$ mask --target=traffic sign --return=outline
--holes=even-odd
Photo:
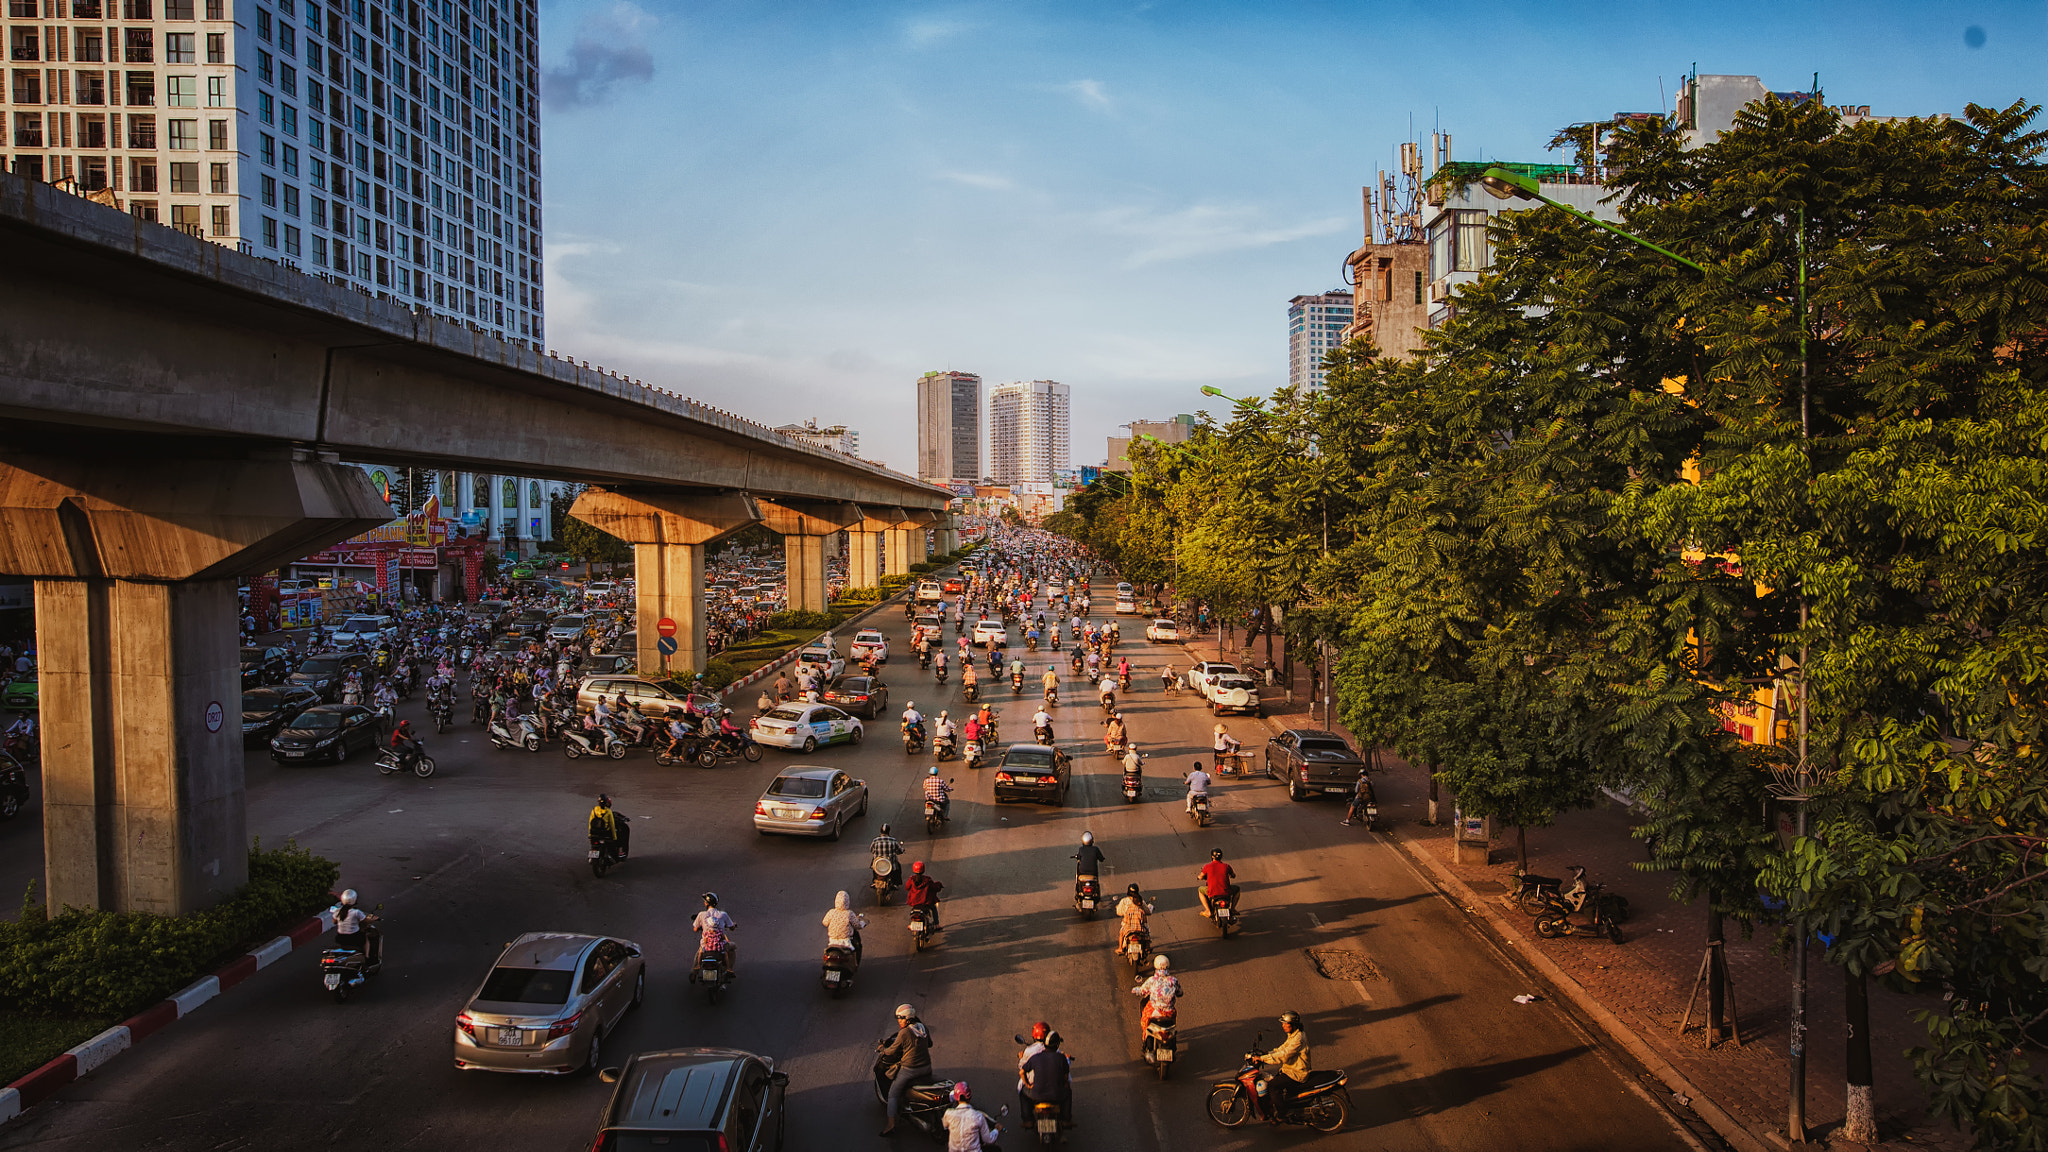
[[[658,639],[657,646],[659,653],[664,657],[673,655],[677,651],[678,645],[674,637],[665,635]]]
[[[677,631],[677,624],[670,618],[664,617],[657,621],[656,630],[661,637],[673,637]]]
[[[222,705],[217,701],[210,701],[206,707],[204,717],[208,733],[216,733],[221,729],[224,718]]]

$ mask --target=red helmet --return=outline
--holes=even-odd
[[[1031,1034],[1034,1041],[1044,1041],[1050,1032],[1050,1025],[1046,1022],[1040,1021],[1033,1025]]]
[[[924,861],[914,861],[912,867],[912,872],[918,874],[922,874],[924,870]]]

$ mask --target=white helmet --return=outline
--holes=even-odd
[[[1082,845],[1092,845],[1094,840],[1092,831],[1082,833]]]
[[[1166,955],[1161,954],[1155,956],[1153,963],[1155,970],[1162,973],[1167,972],[1169,968],[1169,960]]]
[[[347,889],[341,895],[340,900],[340,904],[345,907],[353,907],[358,902],[358,893],[353,889]]]

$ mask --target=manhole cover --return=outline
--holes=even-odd
[[[1334,980],[1384,980],[1384,975],[1373,961],[1362,952],[1347,950],[1307,949],[1306,954],[1322,976]]]

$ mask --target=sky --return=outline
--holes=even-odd
[[[1361,195],[1404,140],[1449,131],[1455,160],[1563,161],[1544,147],[1559,126],[1670,106],[1682,73],[1755,74],[1772,90],[1806,90],[1816,71],[1829,104],[1869,105],[1874,116],[1950,112],[2048,96],[2048,0],[1996,3],[1785,2],[1471,3],[874,3],[803,0],[542,0],[541,52],[548,346],[771,424],[814,419],[859,430],[863,456],[915,470],[915,378],[937,368],[978,373],[986,383],[1051,378],[1071,387],[1073,464],[1099,463],[1118,424],[1219,407],[1198,389],[1261,394],[1287,382],[1287,299],[1343,287],[1343,258],[1365,239]]]

